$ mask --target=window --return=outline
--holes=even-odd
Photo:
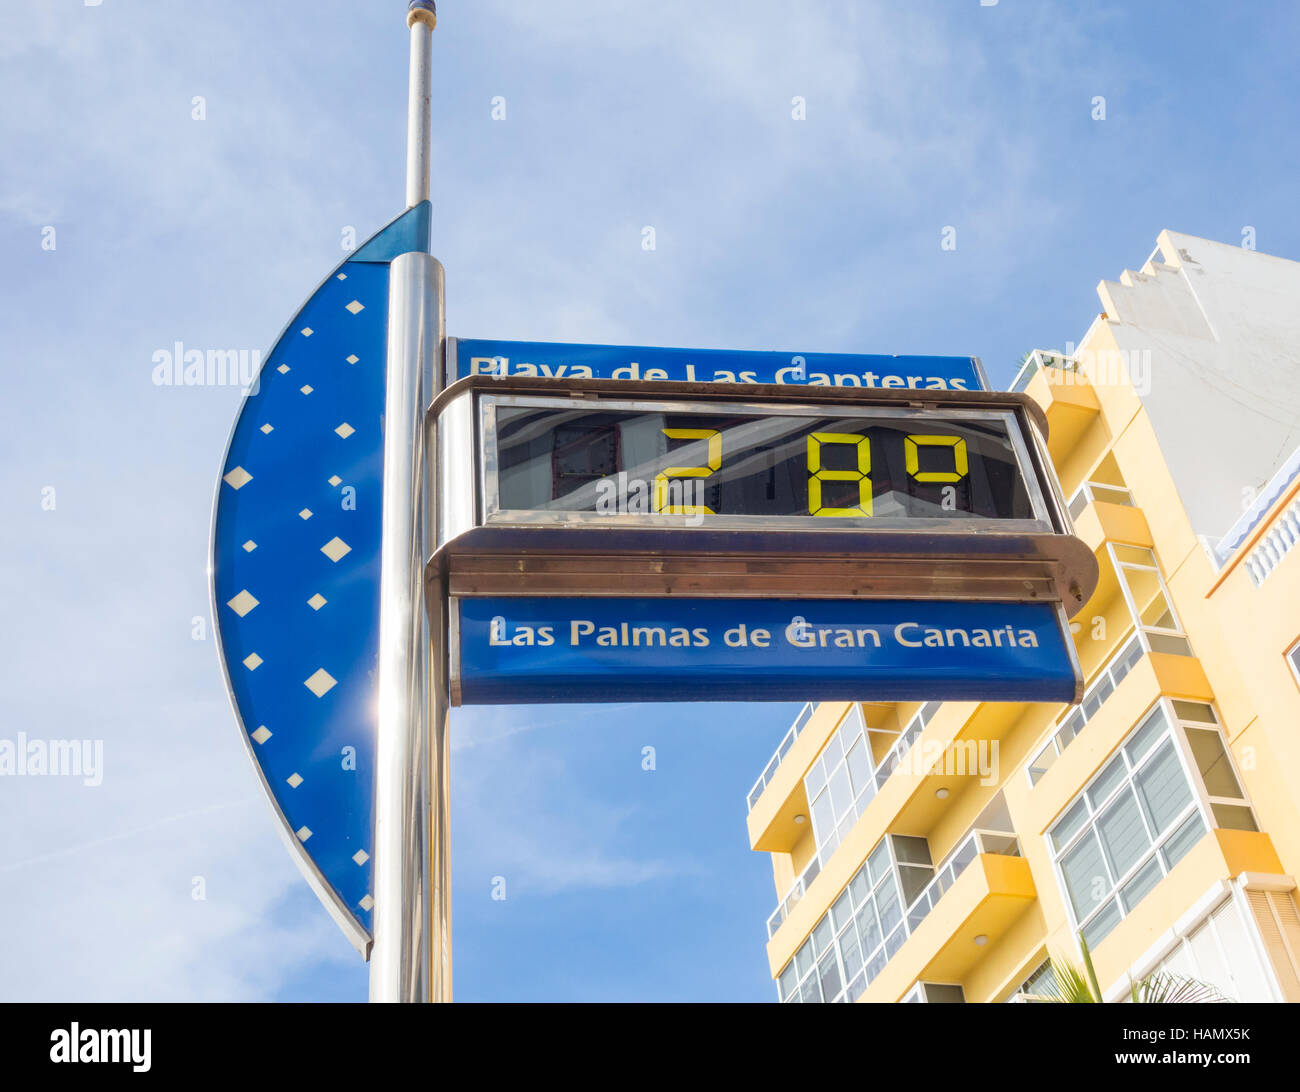
[[[1258,830],[1229,755],[1213,708],[1206,703],[1161,699],[1049,831],[1048,838],[1072,915],[1089,944],[1095,947],[1140,902],[1210,828]]]
[[[828,1002],[857,1000],[907,938],[904,910],[903,884],[924,883],[934,871],[928,867],[929,853],[925,839],[889,836],[882,840],[777,978],[779,997],[784,1002]]]
[[[1089,945],[1095,947],[1141,900],[1207,830],[1182,763],[1165,708],[1159,703],[1049,832],[1049,844],[1053,850],[1069,906]]]
[[[1144,649],[1136,632],[1110,660],[1085,692],[1082,702],[1063,718],[1044,746],[1029,763],[1028,774],[1031,785],[1036,784],[1088,721],[1092,718],[1144,654]]]
[[[1239,1002],[1272,1002],[1277,1000],[1257,952],[1260,939],[1254,922],[1230,896],[1181,937],[1175,946],[1149,973],[1165,973],[1189,977],[1210,984],[1226,997]]]
[[[822,860],[827,860],[875,794],[874,764],[861,707],[854,704],[805,777],[805,789],[809,802],[815,842]]]
[[[963,987],[958,984],[950,984],[918,982],[903,999],[903,1003],[965,1003]]]
[[[1151,549],[1113,543],[1107,543],[1107,550],[1115,568],[1126,603],[1139,629],[1144,647],[1150,651],[1189,656],[1194,654],[1174,610],[1154,554]]]
[[[930,702],[923,706],[877,767],[861,706],[854,704],[805,777],[804,783],[812,820],[815,842],[821,862],[827,861],[888,777],[942,703]]]
[[[1008,1000],[1015,1002],[1025,1002],[1042,1000],[1050,997],[1054,982],[1054,978],[1049,960],[1044,959],[1026,979]]]
[[[1296,675],[1297,683],[1300,684],[1300,641],[1299,641],[1287,651],[1286,657],[1294,674]]]

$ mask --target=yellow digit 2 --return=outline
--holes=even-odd
[[[810,514],[817,517],[848,517],[872,515],[872,496],[870,446],[868,437],[854,434],[827,432],[817,432],[809,435],[807,440],[808,490],[808,506]],[[858,482],[859,504],[855,507],[822,507],[822,481],[854,481]],[[852,444],[857,446],[857,470],[843,470],[823,469],[821,461],[821,447],[827,444]]]
[[[690,515],[701,514],[716,514],[706,505],[669,505],[669,480],[674,477],[705,478],[721,468],[721,434],[719,430],[691,428],[665,428],[661,430],[668,439],[704,439],[708,441],[707,447],[708,467],[669,467],[654,477],[652,499],[653,513]]]
[[[965,440],[957,436],[934,435],[910,435],[905,438],[905,464],[907,473],[919,483],[950,483],[960,481],[968,472],[967,450]],[[927,471],[923,472],[919,470],[919,450],[920,446],[947,447],[953,450],[954,469],[950,471]]]

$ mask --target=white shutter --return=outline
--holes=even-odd
[[[1244,919],[1236,903],[1230,899],[1210,915],[1236,989],[1222,991],[1242,1002],[1271,1002],[1276,999],[1252,942],[1249,925]]]
[[[1295,956],[1300,950],[1300,925],[1291,893],[1278,893],[1256,890],[1247,890],[1246,894],[1262,940],[1285,1000],[1289,1002],[1300,1002],[1300,978],[1297,974]]]

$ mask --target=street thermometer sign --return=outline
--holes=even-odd
[[[430,429],[441,467],[436,548],[427,571],[429,594],[450,596],[452,702],[860,699],[884,700],[1077,700],[1082,679],[1066,623],[1096,585],[1096,562],[1087,546],[1074,536],[1045,452],[1043,413],[1023,395],[976,391],[779,385],[481,376],[463,378],[444,390],[431,410]]]
[[[217,483],[209,569],[220,657],[236,718],[281,830],[321,900],[369,962],[372,1001],[451,1000],[448,706],[499,703],[799,699],[1078,701],[1082,679],[1066,620],[1090,597],[1098,576],[1092,551],[1075,537],[1046,453],[1044,414],[1024,396],[989,392],[977,358],[738,351],[447,339],[443,269],[430,252],[429,156],[432,0],[410,0],[407,16],[411,47],[405,212],[336,268],[286,326],[239,410]]]

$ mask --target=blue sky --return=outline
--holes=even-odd
[[[301,300],[339,259],[346,227],[363,238],[400,211],[407,44],[400,0],[269,2],[11,0],[0,9],[0,362],[0,466],[9,503],[0,533],[7,624],[0,635],[0,734],[104,739],[104,784],[17,777],[0,783],[0,934],[24,939],[0,956],[0,999],[363,999],[366,970],[300,879],[273,828],[227,705],[211,639],[192,639],[193,618],[207,616],[205,557],[213,484],[239,396],[235,388],[155,388],[151,354],[172,344],[265,350]],[[449,332],[460,336],[739,348],[981,356],[995,385],[1006,385],[1022,352],[1078,340],[1097,311],[1095,284],[1145,260],[1163,227],[1234,243],[1252,226],[1260,251],[1299,258],[1296,8],[1289,4],[952,2],[840,3],[445,0],[435,38],[434,249],[447,268]],[[762,926],[775,901],[768,861],[746,847],[744,795],[791,721],[794,705],[462,709],[454,718],[455,963],[461,999],[770,999]],[[489,898],[495,875],[507,877],[507,900]],[[642,747],[656,747],[657,770],[641,770]],[[505,96],[506,120],[491,120],[493,97]],[[641,249],[643,226],[656,228],[656,250]],[[57,489],[56,510],[41,509],[44,487]],[[793,97],[806,100],[806,121],[791,119]]]

